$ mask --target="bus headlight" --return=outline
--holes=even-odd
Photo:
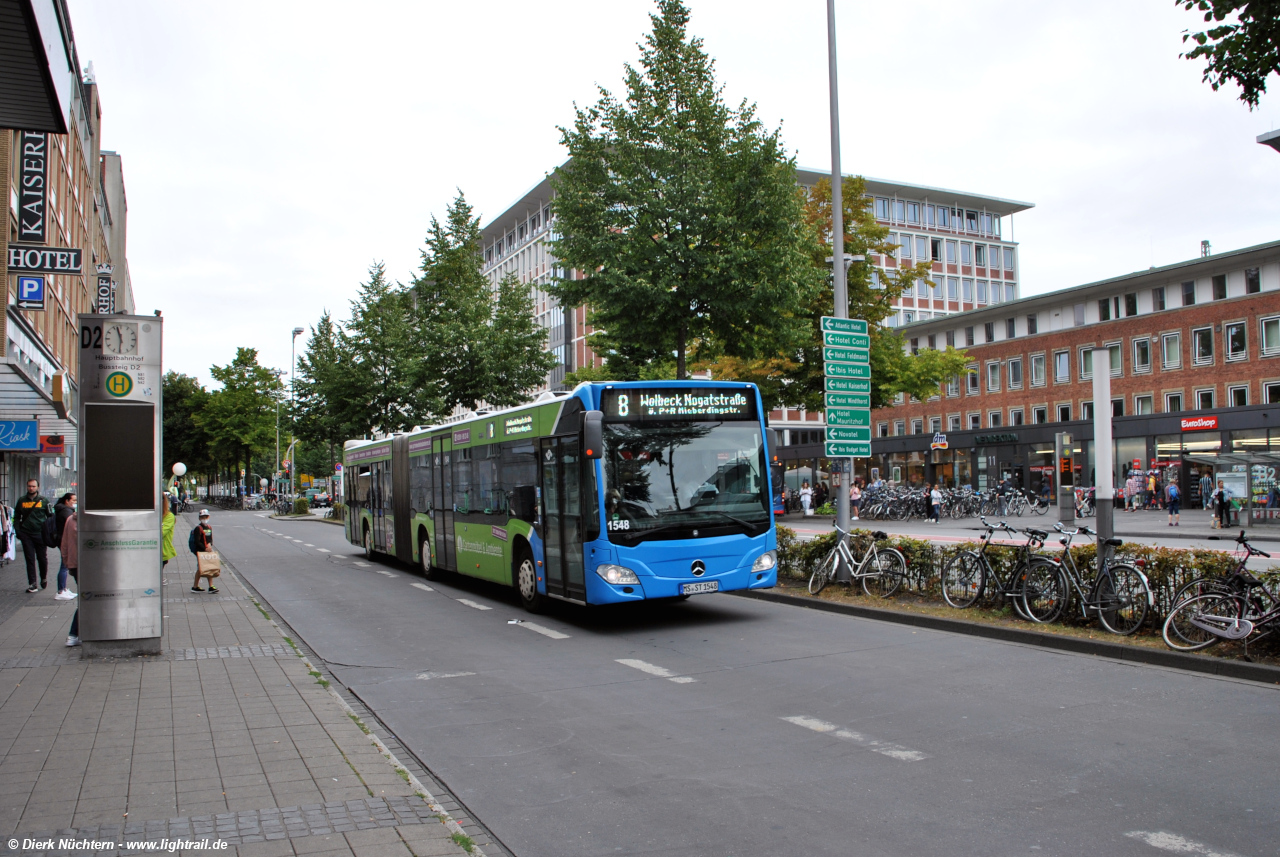
[[[767,571],[775,567],[777,562],[776,551],[771,550],[762,554],[755,560],[752,571],[757,572]]]
[[[596,567],[596,573],[608,583],[618,585],[639,583],[637,575],[630,569],[622,566],[610,564],[602,564]]]

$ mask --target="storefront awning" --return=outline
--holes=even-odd
[[[1231,465],[1242,465],[1251,466],[1256,464],[1269,465],[1280,467],[1280,453],[1264,452],[1250,452],[1248,453],[1193,454],[1183,456],[1185,460],[1201,464],[1211,465],[1219,468]]]

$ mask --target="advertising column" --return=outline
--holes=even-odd
[[[79,470],[80,632],[86,656],[161,653],[162,617],[160,542],[160,454],[162,318],[155,316],[82,314],[78,316],[81,341],[79,375],[81,393],[78,407],[81,450]]]

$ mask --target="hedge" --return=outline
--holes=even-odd
[[[1126,542],[1115,551],[1118,560],[1132,562],[1141,560],[1153,594],[1155,619],[1162,622],[1179,588],[1197,577],[1226,575],[1235,570],[1239,559],[1224,551],[1157,547]],[[892,537],[885,543],[901,551],[908,564],[907,590],[922,595],[941,598],[939,584],[940,572],[957,552],[980,549],[982,543],[975,541],[945,545],[907,537]],[[779,525],[777,529],[779,577],[807,581],[816,566],[835,545],[835,531],[804,541],[800,541],[793,529]],[[990,545],[985,552],[993,567],[1005,577],[1009,574],[1017,560],[1018,546]],[[1071,547],[1072,559],[1089,585],[1097,547],[1091,543]],[[856,559],[860,559],[867,549],[871,536],[871,530],[852,530],[853,541],[851,548]],[[1280,581],[1280,566],[1256,575],[1273,590]],[[1052,556],[1061,555],[1061,548],[1039,552]]]

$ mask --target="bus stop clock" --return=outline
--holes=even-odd
[[[116,355],[133,355],[137,354],[138,334],[137,324],[120,322],[118,323],[111,323],[104,326],[102,345],[105,352]]]

